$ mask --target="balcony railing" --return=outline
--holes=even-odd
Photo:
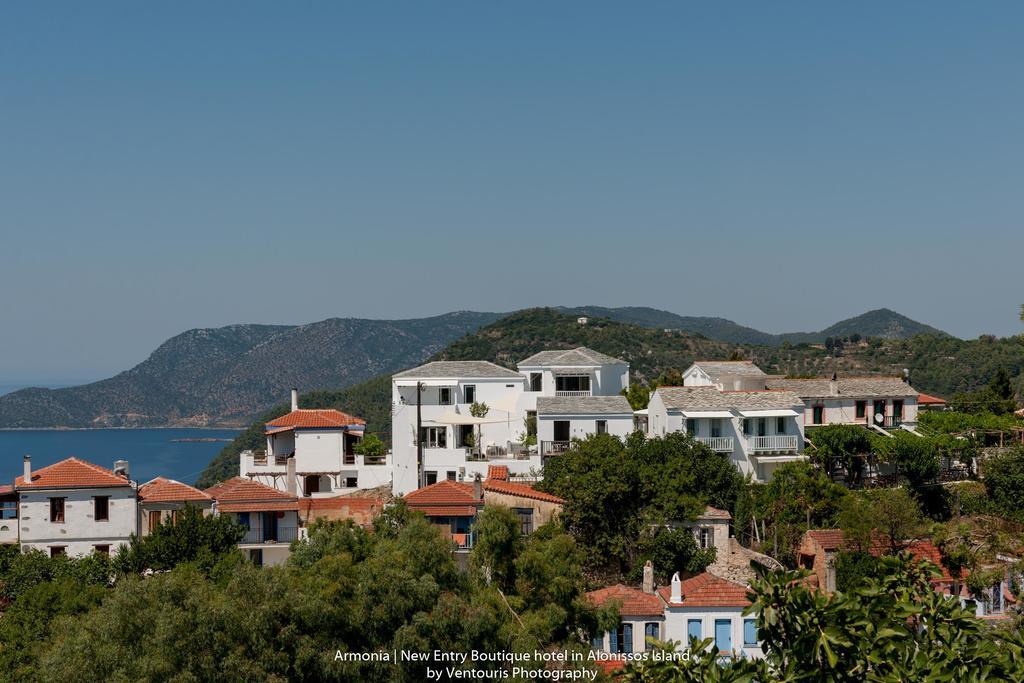
[[[555,397],[588,397],[592,395],[592,390],[555,390]]]
[[[769,452],[796,451],[798,444],[798,437],[795,435],[775,435],[771,436],[753,436],[748,438],[749,450],[756,452]]]
[[[541,454],[546,455],[560,454],[566,452],[571,446],[571,441],[565,440],[567,441],[541,441]]]
[[[734,449],[734,437],[718,437],[696,437],[696,440],[709,446],[713,451],[718,452],[731,453]]]
[[[243,544],[285,543],[289,543],[297,539],[297,528],[278,528],[275,533],[268,530],[265,534],[263,529],[258,527],[249,529],[241,542]]]
[[[903,421],[902,416],[896,416],[890,415],[884,417],[882,424],[883,428],[890,429],[895,429],[900,427]]]

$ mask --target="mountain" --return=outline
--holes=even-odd
[[[337,318],[300,326],[236,325],[221,328],[190,330],[167,340],[140,364],[111,378],[81,386],[58,389],[23,389],[0,397],[0,428],[59,427],[120,427],[242,425],[283,398],[293,386],[309,389],[345,387],[419,363],[454,340],[501,317],[496,313],[458,312],[428,318],[390,321]]]
[[[914,388],[946,397],[985,385],[1000,367],[1013,375],[1015,389],[1024,394],[1024,338],[962,340],[949,336],[918,336],[908,339],[873,339],[870,343],[850,344],[833,353],[807,345],[792,346],[739,345],[651,325],[634,325],[599,316],[598,310],[623,311],[586,307],[579,309],[532,309],[515,312],[452,342],[429,360],[488,360],[513,369],[519,360],[539,351],[584,346],[629,361],[632,382],[649,382],[664,376],[673,383],[694,360],[723,360],[738,357],[752,360],[769,374],[826,376],[835,371],[848,375],[874,373],[896,376],[908,367]],[[368,430],[390,441],[391,376],[384,375],[338,391],[320,391],[302,395],[301,406],[335,408],[366,418]],[[288,411],[284,402],[262,416],[213,459],[199,480],[203,487],[238,474],[238,453],[243,450],[262,447],[263,423]],[[659,312],[654,309],[627,309],[650,323]],[[576,322],[579,315],[593,316],[585,326]]]
[[[823,343],[827,337],[848,337],[857,333],[863,338],[906,339],[918,335],[949,336],[947,333],[909,318],[889,309],[877,309],[836,323],[818,332],[799,332],[772,334],[744,326],[724,318],[700,316],[683,316],[667,311],[645,307],[632,307],[610,308],[595,306],[559,307],[558,311],[567,315],[578,316],[595,316],[644,327],[687,331],[729,343],[774,346],[787,342],[794,344],[803,343]]]

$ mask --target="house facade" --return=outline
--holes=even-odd
[[[609,434],[622,438],[627,437],[634,429],[634,413],[628,401],[623,395],[608,396],[555,397],[541,396],[536,399],[536,413],[537,439],[542,457],[556,456],[568,449],[573,439],[581,439],[594,434]]]
[[[392,468],[389,456],[366,456],[356,453],[356,447],[365,434],[365,420],[334,409],[303,409],[298,406],[298,392],[292,389],[291,412],[265,424],[266,447],[262,452],[244,450],[240,455],[239,474],[286,493],[302,497],[326,497],[391,485]]]
[[[139,537],[146,536],[162,523],[173,522],[177,514],[188,504],[201,510],[204,515],[212,514],[213,498],[205,492],[184,483],[158,476],[138,488],[138,516],[137,527]]]
[[[92,553],[113,554],[137,532],[137,492],[135,483],[129,480],[127,461],[116,461],[113,471],[76,458],[70,458],[33,471],[30,456],[24,456],[23,474],[15,480],[14,489],[18,497],[17,519],[18,539],[23,549],[37,549],[52,555],[84,556]]]
[[[794,379],[770,377],[766,380],[767,388],[790,391],[800,396],[804,404],[803,421],[806,428],[832,424],[846,424],[861,425],[879,431],[903,428],[913,432],[918,420],[918,392],[902,379],[897,377],[871,376],[856,376],[846,377],[834,375],[830,378]]]
[[[290,555],[290,543],[299,538],[298,499],[277,489],[243,477],[235,477],[208,488],[203,492],[212,498],[214,514],[229,515],[246,528],[246,534],[239,543],[239,547],[248,559],[259,566],[272,566],[284,563]]]
[[[744,474],[750,473],[757,481],[767,481],[775,470],[784,463],[803,459],[804,439],[802,416],[803,402],[795,393],[783,390],[720,390],[716,384],[677,387],[658,387],[652,395],[648,407],[648,433],[652,436],[662,436],[674,432],[686,433],[728,459]]]

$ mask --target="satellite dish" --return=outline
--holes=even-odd
[[[875,413],[874,415],[874,419],[877,423],[882,424],[884,421],[884,415],[881,413]]]

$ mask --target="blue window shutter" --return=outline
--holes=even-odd
[[[715,643],[720,651],[732,651],[731,636],[731,628],[732,624],[731,620],[727,620],[715,619]]]
[[[604,646],[604,634],[598,634],[593,637],[592,642],[592,648],[595,650],[602,650]]]
[[[623,653],[632,653],[633,637],[633,627],[631,623],[622,624],[623,632]]]
[[[610,644],[609,651],[612,653],[618,653],[618,628],[613,628],[610,633],[609,646]]]
[[[242,512],[238,513],[238,522],[247,528],[251,527],[250,526],[250,520],[248,512]]]
[[[688,637],[691,639],[702,640],[702,623],[700,619],[690,619],[688,622]]]
[[[754,619],[748,619],[750,618],[744,620],[744,646],[756,646],[757,644],[756,623]]]

